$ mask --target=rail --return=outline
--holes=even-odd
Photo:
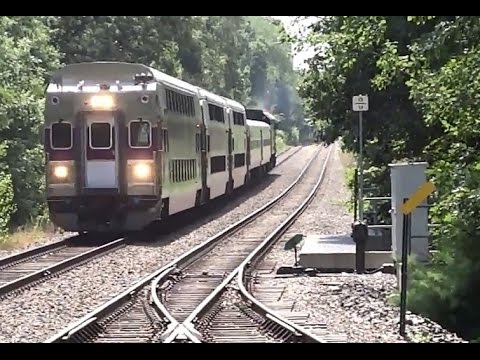
[[[114,298],[91,312],[53,336],[46,340],[47,343],[58,343],[75,341],[82,338],[84,333],[95,332],[95,327],[99,321],[107,316],[115,310],[128,303],[133,297],[150,283],[152,290],[152,294],[151,298],[156,307],[160,317],[167,327],[164,337],[167,337],[173,334],[185,335],[191,342],[198,342],[196,336],[192,334],[174,319],[163,306],[153,291],[164,278],[172,273],[177,267],[179,263],[186,264],[190,263],[209,250],[217,243],[223,239],[249,223],[259,215],[265,212],[281,199],[285,197],[298,182],[303,175],[309,165],[315,158],[320,150],[319,149],[302,172],[290,186],[274,199],[260,208],[195,247],[156,271],[144,277],[127,289],[119,294]],[[278,163],[277,167],[299,151],[301,147],[295,149]]]
[[[184,341],[188,339],[193,342],[202,342],[201,337],[194,325],[195,321],[202,317],[218,300],[226,290],[228,285],[237,277],[242,296],[245,300],[254,305],[258,312],[266,318],[299,337],[306,342],[323,342],[321,339],[268,309],[247,292],[243,283],[245,269],[261,257],[263,253],[275,243],[292,224],[294,220],[300,216],[313,199],[321,184],[331,154],[332,148],[330,148],[322,169],[321,173],[313,189],[299,207],[257,247],[246,258],[241,264],[228,274],[228,275],[193,311],[182,324],[178,324],[165,338],[164,342],[174,342],[177,340]],[[278,202],[285,194],[281,193],[276,199],[274,199],[256,212],[253,213],[249,216],[258,216],[264,212],[263,210]],[[286,191],[288,191],[299,182],[318,154],[317,152],[294,182]],[[184,264],[180,261],[178,261],[174,268]],[[169,314],[163,306],[162,307],[162,312]],[[163,278],[170,273],[167,272],[162,274]],[[237,224],[243,224],[242,220]]]

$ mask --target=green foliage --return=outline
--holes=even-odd
[[[278,127],[289,134],[289,143],[295,143],[300,136],[293,131],[294,128],[301,129],[305,124],[303,108],[303,104],[297,92],[298,75],[293,69],[291,49],[291,44],[284,41],[285,35],[285,28],[277,21],[266,17],[256,16],[248,17],[256,39],[251,46],[251,53],[252,59],[250,67],[250,78],[251,88],[248,105],[266,110],[276,115],[281,121]]]
[[[354,192],[353,190],[355,186],[355,170],[356,168],[352,166],[353,167],[348,167],[345,169],[345,173],[344,175],[345,179],[345,183],[349,189],[352,189],[352,195],[348,201],[347,202],[346,207],[347,205],[347,210],[353,213],[354,207]]]
[[[3,74],[0,78],[0,143],[4,150],[0,154],[0,163],[5,163],[7,167],[3,172],[5,181],[12,183],[14,196],[15,209],[13,210],[7,206],[9,212],[14,211],[11,215],[11,222],[18,225],[24,223],[31,217],[39,213],[43,205],[43,194],[42,179],[44,171],[43,164],[43,157],[39,143],[39,132],[42,121],[44,88],[44,82],[50,71],[58,65],[58,55],[55,48],[50,44],[50,31],[46,24],[51,21],[51,17],[15,17],[0,17],[0,70]]]
[[[0,145],[0,243],[7,232],[11,217],[14,212],[16,208],[13,199],[14,195],[13,190],[13,186],[11,176],[8,172],[8,167],[5,162],[1,160],[5,155],[5,146]]]
[[[277,130],[276,135],[276,146],[277,152],[281,152],[285,150],[287,147],[287,134],[284,132],[280,130]]]
[[[265,17],[225,16],[41,16],[35,17],[3,16],[0,20],[0,158],[0,212],[1,218],[0,231],[33,222],[37,226],[44,226],[48,220],[45,203],[44,160],[39,133],[41,129],[46,78],[61,64],[88,61],[118,61],[143,63],[217,93],[250,105],[254,102],[261,103],[263,108],[275,113],[284,112],[284,129],[287,133],[279,137],[281,146],[293,137],[288,126],[303,122],[303,109],[295,89],[297,80],[292,65],[292,56],[288,45],[281,42],[284,31],[282,24]],[[13,200],[9,197],[13,190]]]
[[[480,21],[477,17],[459,16],[388,16],[354,17],[330,16],[313,25],[309,40],[314,45],[322,42],[327,45],[325,51],[319,53],[311,60],[309,69],[304,75],[300,90],[307,106],[307,115],[322,120],[319,124],[324,140],[331,143],[340,136],[348,149],[358,153],[357,131],[357,115],[351,112],[351,96],[368,93],[370,100],[370,110],[364,117],[366,187],[376,187],[373,193],[366,191],[366,195],[388,195],[389,191],[388,162],[408,160],[424,160],[429,162],[429,175],[438,188],[437,203],[431,212],[432,222],[441,224],[440,230],[434,234],[434,241],[439,251],[432,265],[427,267],[414,265],[413,278],[409,295],[411,306],[469,338],[480,337],[480,314],[476,308],[478,273],[480,263],[479,224],[480,199],[479,195],[480,176],[479,133],[480,103],[478,97],[480,86],[480,72],[478,65],[480,58]]]
[[[13,189],[12,185],[11,176],[0,171],[0,238],[6,234],[10,220],[12,215],[15,210],[15,206],[13,202]]]

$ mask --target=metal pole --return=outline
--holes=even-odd
[[[405,337],[406,333],[405,326],[406,328],[406,320],[407,298],[407,292],[408,258],[408,247],[410,235],[410,226],[411,214],[403,215],[403,223],[402,246],[402,251],[401,274],[401,282],[400,305],[400,335]],[[404,202],[407,200],[405,198]]]
[[[358,200],[358,168],[356,168],[354,172],[354,217],[353,222],[357,221],[358,217],[357,219]]]
[[[359,215],[358,220],[362,221],[364,220],[363,215],[363,120],[362,111],[360,111],[359,114],[359,166],[358,164],[359,172],[359,208],[358,206]]]

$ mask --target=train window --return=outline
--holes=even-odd
[[[112,131],[110,123],[92,123],[90,126],[90,145],[92,149],[107,149],[111,148],[112,144]]]
[[[151,146],[152,138],[152,132],[150,122],[146,121],[131,121],[129,125],[129,143],[130,147],[135,148],[147,148]]]
[[[187,115],[188,114],[187,109],[187,97],[183,95],[181,95],[181,112],[183,115]]]
[[[190,116],[194,116],[193,99],[194,98],[188,97],[187,99],[188,103],[187,101],[188,107],[187,105],[188,109],[188,115]]]
[[[189,177],[188,160],[183,160],[184,168],[183,172],[184,174],[184,180],[182,181],[188,181]]]
[[[208,104],[209,110],[209,116],[211,121],[225,122],[223,108],[212,104]]]
[[[212,174],[225,171],[226,169],[226,157],[224,156],[213,156],[215,157],[211,157],[211,174]]]
[[[241,113],[235,112],[234,110],[233,114],[234,118],[234,125],[243,125],[245,124],[244,119],[244,115]]]
[[[167,152],[169,151],[169,145],[168,130],[166,129],[162,129],[162,142],[164,151]]]
[[[63,123],[53,123],[51,126],[50,140],[52,149],[70,149],[72,146],[72,128],[70,123],[61,122]]]
[[[172,90],[166,89],[166,95],[167,105],[167,109],[172,110],[173,110],[173,92],[171,91]]]
[[[239,153],[241,154],[235,154],[234,157],[234,167],[236,168],[245,166],[245,154],[243,153]]]
[[[200,134],[197,133],[195,136],[195,150],[196,152],[200,152],[201,151]]]

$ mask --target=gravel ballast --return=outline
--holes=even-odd
[[[274,275],[281,266],[293,266],[295,257],[292,252],[283,250],[285,242],[296,233],[311,234],[350,234],[352,217],[346,210],[345,203],[348,199],[349,192],[345,184],[345,171],[340,159],[340,151],[338,147],[332,154],[330,165],[327,169],[322,187],[309,207],[259,265],[258,279],[255,280],[254,295],[272,309],[289,308],[284,314],[290,317],[289,312],[306,314],[308,325],[325,324],[329,333],[346,336],[347,342],[463,342],[463,340],[426,318],[407,312],[407,339],[399,336],[399,308],[391,304],[388,299],[396,287],[396,275],[379,273],[368,275],[344,274],[284,277]],[[280,295],[278,297],[272,296],[272,292]]]
[[[309,146],[302,149],[291,158],[271,172],[273,180],[266,188],[256,194],[254,189],[235,199],[228,208],[201,221],[202,225],[196,224],[187,226],[179,233],[171,234],[152,244],[142,244],[132,245],[87,263],[55,279],[49,280],[17,296],[0,301],[0,312],[2,316],[0,342],[41,342],[52,336],[72,322],[84,316],[93,309],[116,295],[144,276],[162,266],[251,212],[277,195],[295,179],[316,150],[317,146]]]
[[[22,252],[38,247],[47,245],[51,243],[57,242],[77,235],[77,233],[71,232],[59,232],[53,233],[53,232],[42,238],[37,239],[31,243],[23,244],[22,246],[18,246],[14,248],[8,249],[0,249],[0,259],[5,257],[14,255],[18,253]],[[277,162],[286,157],[297,149],[298,149],[298,145],[294,147],[291,147],[278,155]]]

